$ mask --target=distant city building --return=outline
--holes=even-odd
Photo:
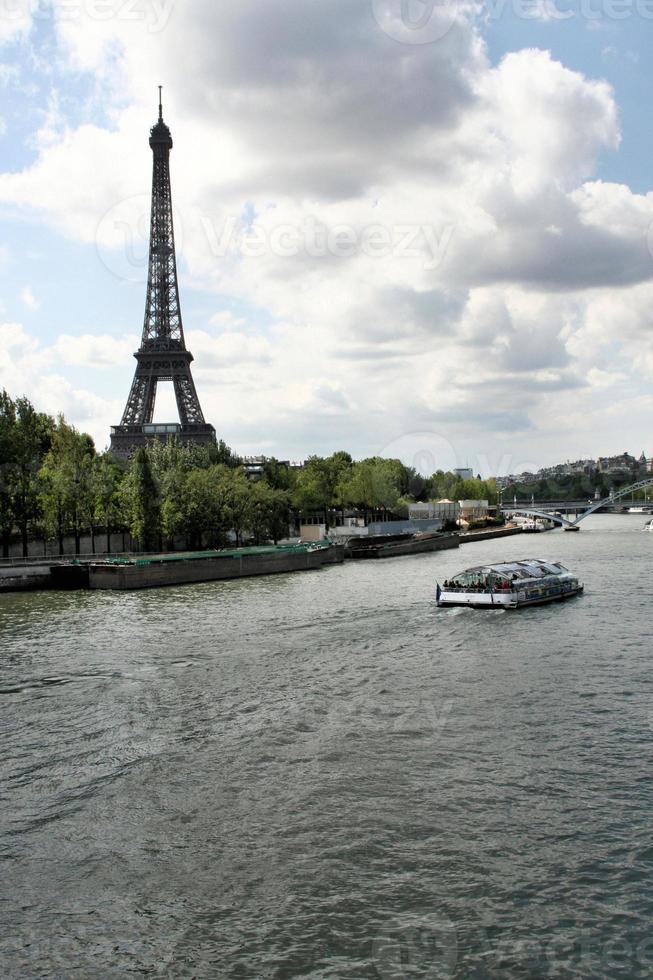
[[[467,479],[474,479],[474,474],[473,469],[469,468],[457,468],[453,470],[454,475],[460,479],[466,480]]]
[[[266,458],[262,456],[258,456],[254,457],[243,457],[243,467],[246,475],[252,482],[256,482],[263,478],[264,474],[264,467],[266,460]]]
[[[637,469],[639,465],[637,459],[626,452],[612,457],[599,457],[597,467],[598,471],[604,473],[631,472]]]
[[[457,501],[445,500],[431,501],[424,503],[412,503],[408,505],[409,519],[414,521],[440,519],[444,521],[450,521],[457,522],[460,515],[460,506]]]
[[[243,466],[245,473],[249,479],[255,482],[259,480],[264,476],[265,464],[271,461],[269,457],[261,455],[259,456],[247,456],[242,458]],[[304,468],[304,463],[300,461],[278,460],[274,460],[277,466],[290,470],[300,470]]]
[[[631,474],[635,475],[653,471],[653,460],[647,458],[644,451],[638,459],[626,452],[615,456],[576,460],[545,467],[534,473],[528,471],[496,478],[497,487],[502,490],[511,485],[532,483],[543,480],[556,480],[564,477],[575,476],[593,476],[597,474]]]
[[[488,500],[462,500],[458,502],[460,510],[460,519],[466,521],[481,519],[487,517],[489,513],[489,504]]]

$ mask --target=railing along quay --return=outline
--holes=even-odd
[[[75,561],[80,562],[103,561],[108,559],[137,557],[146,558],[161,554],[161,551],[146,553],[125,552],[111,553],[106,552],[91,554],[46,555],[38,558],[33,556],[26,558],[17,557],[0,559],[0,568],[40,566],[54,564],[70,563]]]

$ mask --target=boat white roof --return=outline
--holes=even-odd
[[[490,565],[471,567],[458,574],[466,574],[473,573],[486,574],[493,573],[501,575],[512,575],[516,573],[523,577],[532,577],[537,578],[546,575],[558,575],[568,570],[559,563],[537,559],[525,559],[516,561],[503,562]]]

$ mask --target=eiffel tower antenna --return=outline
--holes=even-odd
[[[185,443],[209,444],[215,442],[215,428],[205,422],[190,369],[193,358],[185,343],[178,287],[169,162],[173,141],[162,114],[162,86],[159,86],[159,119],[151,131],[149,143],[153,153],[153,174],[148,275],[144,323],[140,349],[135,354],[137,366],[121,424],[111,429],[111,450],[117,457],[128,458],[135,449],[154,439],[166,441],[175,435]],[[157,385],[159,380],[172,380],[180,423],[153,424]]]

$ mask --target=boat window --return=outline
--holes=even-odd
[[[542,566],[538,563],[524,563],[525,570],[528,576],[532,578],[540,578],[544,576],[546,572]]]

